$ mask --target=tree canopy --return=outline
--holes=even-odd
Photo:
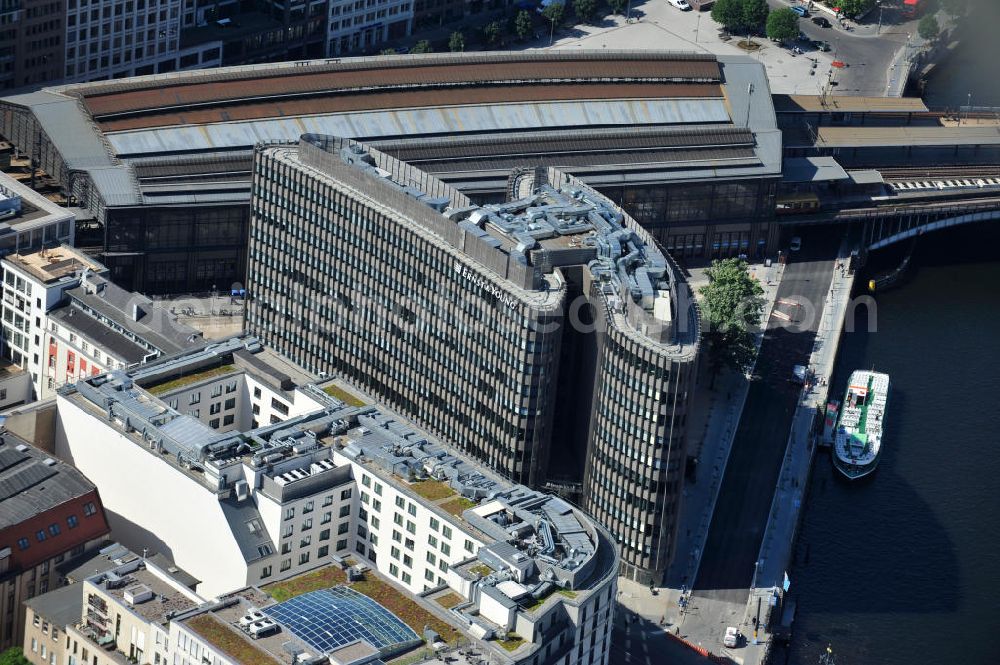
[[[553,2],[545,7],[543,10],[542,15],[554,25],[562,22],[565,12],[565,7],[563,3],[559,3]]]
[[[763,290],[759,283],[748,274],[748,263],[741,259],[714,260],[706,272],[710,283],[701,288],[705,329],[703,339],[713,379],[723,367],[730,367],[744,372],[751,367],[756,353],[752,328],[759,324],[764,307]]]
[[[928,41],[934,41],[940,34],[940,26],[935,16],[931,14],[927,14],[918,22],[918,33],[921,38]]]
[[[531,15],[527,10],[522,10],[516,15],[515,22],[515,32],[520,39],[525,40],[532,36],[534,29]]]
[[[741,0],[716,0],[711,9],[711,18],[716,22],[720,24],[730,31],[737,31],[742,27],[743,17]]]
[[[766,28],[766,32],[768,37],[775,40],[786,40],[795,39],[799,33],[799,16],[789,8],[780,8],[770,13],[767,19]]]
[[[619,15],[624,14],[627,8],[627,0],[609,0],[609,7],[611,8],[612,12]]]
[[[1,653],[0,654],[0,665],[31,665],[30,661],[25,658],[21,647],[13,647]]]
[[[766,0],[716,0],[711,11],[711,16],[714,21],[722,25],[731,32],[738,32],[757,29],[765,25],[769,13],[769,9]]]
[[[856,17],[865,13],[875,5],[875,0],[838,0],[838,4],[842,15],[849,17]]]
[[[483,26],[483,36],[484,40],[488,45],[493,46],[497,44],[501,39],[503,32],[503,27],[499,21],[492,21]]]
[[[433,52],[433,48],[429,40],[421,40],[416,43],[411,50],[411,53],[429,53]]]
[[[456,31],[451,33],[449,40],[449,50],[453,52],[465,51],[465,41],[463,33],[458,31]]]
[[[585,22],[590,22],[596,14],[597,10],[597,4],[596,0],[573,0],[573,7],[575,13],[579,19]]]

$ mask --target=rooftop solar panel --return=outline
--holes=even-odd
[[[264,613],[287,628],[305,642],[319,651],[326,653],[359,640],[364,640],[380,651],[392,647],[420,639],[415,632],[377,602],[347,587],[336,587],[328,589],[310,592],[264,609]]]

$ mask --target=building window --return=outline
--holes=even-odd
[[[339,517],[346,517],[350,515],[350,505],[342,505],[339,512]]]
[[[442,534],[444,538],[450,539],[452,536],[452,529],[448,526],[446,525],[442,527]]]
[[[60,529],[59,525],[54,523],[54,524],[50,525],[49,528],[49,532],[51,536],[58,536],[60,533]]]
[[[38,542],[42,542],[47,539],[46,538],[47,536],[45,531],[43,530],[39,530],[36,534],[36,538]]]
[[[230,398],[225,401],[224,409],[229,410],[235,408],[236,402],[235,398]]]
[[[260,387],[254,387],[253,394],[254,398],[260,398],[261,396],[261,391]]]
[[[365,487],[370,487],[371,485],[371,477],[366,474],[362,474],[362,485]]]
[[[433,547],[437,547],[438,541],[436,537],[432,535],[428,535],[428,543]]]
[[[344,522],[338,525],[338,535],[346,534],[349,529],[349,522]]]
[[[412,503],[411,502],[408,506],[408,512],[410,516],[416,516],[417,512],[416,507],[416,505]]]
[[[290,507],[286,509],[285,519],[288,520],[294,518],[295,514],[295,509],[294,507]]]
[[[401,508],[405,508],[405,501],[403,497],[398,495],[395,499],[395,503],[396,507]]]
[[[331,533],[329,529],[319,531],[319,541],[325,541],[330,539],[330,533]]]
[[[435,531],[438,531],[440,524],[439,520],[437,518],[431,517],[430,520],[430,528]]]
[[[83,510],[85,516],[92,516],[96,514],[96,507],[93,502],[89,502],[84,505]]]
[[[313,521],[312,518],[307,518],[302,524],[300,528],[301,531],[306,531],[311,529],[313,525]]]
[[[395,564],[390,564],[389,569],[391,575],[395,577],[399,577],[399,569],[397,565]]]
[[[442,542],[440,548],[442,554],[446,556],[450,556],[450,545],[447,543]]]
[[[266,566],[262,568],[260,578],[265,579],[272,575],[272,566]]]
[[[30,544],[27,538],[23,538],[18,539],[17,543],[20,550],[25,550],[29,548]]]
[[[309,562],[310,556],[310,552],[302,552],[299,557],[299,565],[303,565]]]
[[[304,504],[303,509],[303,514],[311,513],[314,509],[314,501],[309,501]]]
[[[272,408],[279,413],[283,415],[287,416],[289,412],[289,407],[285,404],[276,398],[272,398],[271,403]]]
[[[189,405],[194,405],[200,403],[201,396],[200,392],[196,392],[189,395]]]
[[[71,515],[67,517],[67,524],[70,529],[76,528],[78,525],[78,519],[75,515]]]
[[[328,556],[329,550],[329,546],[325,545],[319,548],[317,554],[318,558],[322,558]],[[339,541],[342,542],[347,542],[345,541]]]
[[[402,581],[406,584],[410,584],[412,579],[411,575],[407,572],[403,572],[401,577]]]
[[[223,417],[223,424],[224,426],[233,424],[234,422],[234,415],[232,414],[228,414]]]
[[[465,540],[465,550],[470,553],[474,552],[474,545],[472,541],[470,540]]]
[[[341,491],[341,500],[347,500],[351,498],[352,496],[352,488],[348,488],[346,489]]]
[[[289,558],[290,559],[285,559],[281,562],[280,569],[283,572],[289,570],[291,567],[291,559]]]

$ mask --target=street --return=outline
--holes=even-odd
[[[786,447],[790,425],[801,387],[791,381],[793,365],[806,365],[811,351],[822,305],[829,287],[840,229],[818,229],[803,237],[803,249],[793,254],[779,287],[778,300],[805,302],[800,309],[803,327],[772,316],[762,345],[755,378],[751,384],[726,468],[694,587],[696,595],[735,602],[745,602],[747,591],[751,585],[767,519]],[[811,302],[816,309],[810,317]]]

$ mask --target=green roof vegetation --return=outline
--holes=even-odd
[[[481,563],[474,566],[470,567],[470,572],[480,574],[483,578],[494,572],[492,568],[484,564]]]
[[[351,393],[336,385],[330,385],[323,388],[323,391],[327,394],[343,402],[349,406],[353,406],[358,407],[366,404],[363,400]]]
[[[264,591],[280,602],[308,592],[344,585],[373,599],[391,612],[422,637],[425,626],[429,627],[440,635],[445,641],[454,644],[460,635],[457,629],[439,618],[391,585],[369,574],[361,581],[347,582],[346,572],[335,566],[328,566],[281,582],[262,587]]]
[[[578,594],[577,592],[570,590],[560,589],[556,592],[568,598],[573,599],[577,598]]]
[[[227,364],[221,366],[207,369],[148,387],[147,391],[154,395],[161,395],[200,381],[224,375],[238,370],[234,364]]]
[[[390,611],[422,637],[425,626],[429,626],[434,631],[438,633],[446,642],[454,644],[460,635],[457,629],[434,615],[391,585],[367,574],[364,580],[351,583],[350,587],[374,600]]]
[[[281,665],[278,661],[256,646],[245,640],[240,634],[212,615],[207,613],[195,617],[187,621],[187,626],[196,632],[207,641],[231,658],[242,665]]]
[[[521,646],[525,641],[524,639],[515,633],[511,632],[506,634],[506,639],[502,640],[497,640],[497,643],[507,651],[512,652]]]
[[[464,511],[477,505],[476,502],[464,497],[460,496],[440,505],[440,508],[455,516],[460,516]]]
[[[284,581],[274,583],[263,587],[264,591],[280,602],[308,592],[325,589],[344,584],[347,580],[345,572],[336,566],[328,566]]]
[[[409,488],[422,497],[430,501],[436,501],[451,497],[456,494],[456,491],[450,487],[447,483],[435,480],[426,480],[410,483]]]
[[[437,603],[446,609],[450,609],[461,603],[464,599],[454,592],[450,592],[435,599]]]

